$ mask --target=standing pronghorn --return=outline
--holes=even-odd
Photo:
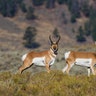
[[[39,52],[35,52],[33,51],[26,54],[22,56],[23,65],[19,68],[19,72],[22,73],[22,71],[29,67],[33,64],[41,66],[46,66],[47,71],[49,74],[50,70],[50,66],[53,65],[54,62],[57,54],[58,48],[58,43],[60,39],[60,36],[59,36],[57,41],[55,42],[52,41],[51,36],[49,36],[49,39],[51,43],[51,45],[50,49],[45,51]]]
[[[66,52],[64,55],[67,65],[64,67],[62,71],[65,72],[66,71],[68,75],[70,70],[74,64],[82,66],[86,66],[88,69],[88,76],[90,76],[90,68],[92,70],[92,74],[95,75],[95,71],[94,68],[93,68],[96,63],[96,53],[88,52],[80,52],[68,51],[70,52]]]

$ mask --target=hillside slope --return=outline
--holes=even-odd
[[[75,23],[74,24],[70,23],[70,13],[66,5],[59,5],[57,4],[55,8],[51,9],[47,9],[43,6],[37,7],[35,9],[35,14],[37,17],[37,19],[35,20],[30,20],[30,21],[25,18],[26,13],[22,13],[20,10],[14,18],[5,18],[1,16],[0,17],[0,45],[1,45],[0,49],[3,50],[20,50],[25,49],[23,45],[23,39],[22,39],[26,29],[29,26],[33,26],[37,29],[36,42],[37,42],[42,46],[42,50],[44,47],[44,49],[49,48],[49,37],[47,37],[51,34],[52,35],[55,28],[57,28],[59,32],[60,36],[61,34],[60,46],[63,47],[66,45],[72,45],[79,44],[76,41],[76,37],[75,37],[78,32],[77,31],[78,27],[83,24],[86,20],[86,18],[81,18]],[[64,24],[64,19],[62,17],[62,13],[64,13],[67,21],[67,24]],[[87,43],[92,43],[92,39],[90,38],[88,38]],[[75,30],[75,32],[72,32],[72,30]],[[54,41],[54,38],[53,39]]]

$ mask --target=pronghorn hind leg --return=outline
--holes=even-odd
[[[93,76],[94,75],[96,75],[95,72],[95,71],[93,67],[93,66],[90,67],[92,71]]]
[[[30,60],[29,62],[25,60],[26,61],[24,61],[22,66],[20,66],[19,71],[20,74],[26,69],[30,67],[32,64],[32,62]]]
[[[66,70],[66,73],[69,74],[70,69],[71,69],[74,64],[75,63],[68,63],[68,66]]]
[[[91,70],[90,67],[87,67],[88,73],[88,77],[90,77]]]
[[[67,70],[68,66],[67,64],[62,70],[63,73]]]

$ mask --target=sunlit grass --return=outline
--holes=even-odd
[[[26,72],[22,74],[15,74],[8,72],[4,72],[1,74],[0,75],[1,79],[0,80],[0,95],[3,96],[95,96],[96,94],[96,76],[87,77],[85,74],[85,76],[83,75],[69,76],[65,74],[64,75],[61,71],[55,70],[54,70],[50,72],[52,73],[42,72],[38,73],[34,74],[34,75],[29,72]]]

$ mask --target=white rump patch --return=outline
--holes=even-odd
[[[64,56],[66,60],[69,56],[71,52],[72,51],[69,51],[64,54]]]
[[[75,64],[78,65],[89,67],[90,67],[91,63],[92,63],[92,59],[91,58],[85,59],[87,58],[78,58],[75,60]]]
[[[24,54],[21,59],[22,59],[23,62],[27,56],[27,54]]]

